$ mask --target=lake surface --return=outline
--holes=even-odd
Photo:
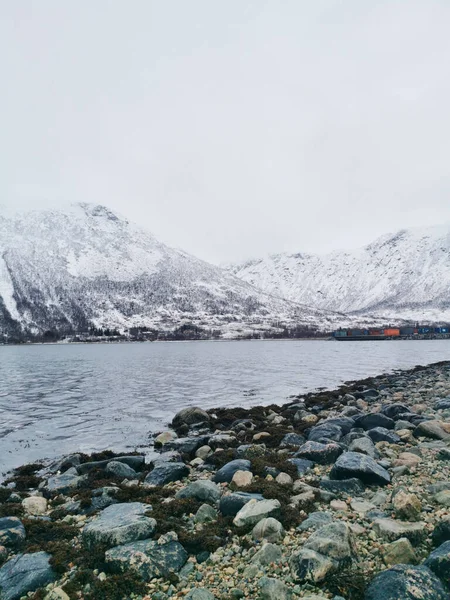
[[[75,451],[87,452],[109,448],[120,451],[149,446],[149,433],[163,429],[179,409],[188,405],[198,405],[205,408],[262,404],[283,403],[288,396],[313,390],[319,387],[334,388],[343,382],[398,369],[450,359],[450,340],[417,341],[345,342],[325,341],[277,341],[205,342],[79,345],[73,344],[0,347],[0,473],[25,463],[44,458],[51,458]]]

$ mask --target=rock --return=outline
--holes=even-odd
[[[183,409],[176,414],[172,421],[172,425],[176,430],[184,425],[190,426],[195,425],[201,423],[210,423],[210,418],[207,412],[198,407],[188,407]]]
[[[346,435],[355,427],[355,423],[353,418],[341,416],[339,417],[334,417],[328,418],[320,423],[320,425],[327,426],[337,426],[341,429],[342,435]]]
[[[392,463],[393,467],[404,466],[411,468],[417,466],[422,460],[420,457],[410,452],[404,452],[399,455],[398,459],[394,460]]]
[[[186,437],[175,439],[166,443],[163,450],[179,452],[178,453],[190,455],[194,453],[201,447],[207,443],[209,439],[209,436],[200,436],[196,437]]]
[[[174,481],[178,481],[189,475],[189,468],[183,463],[167,463],[163,464],[157,464],[153,470],[146,476],[145,481],[146,484],[161,486]]]
[[[361,500],[355,500],[355,499],[351,501],[351,509],[361,515],[364,515],[369,512],[375,509],[375,505],[367,501]]]
[[[281,505],[279,501],[275,499],[265,500],[260,501],[256,500],[251,500],[242,507],[236,515],[233,521],[234,525],[238,527],[241,527],[253,525],[265,518],[272,516],[277,516],[281,507]]]
[[[337,442],[342,438],[343,434],[341,427],[335,424],[320,424],[311,428],[310,432],[308,436],[308,441],[313,441],[326,444],[330,442]]]
[[[394,429],[395,425],[394,420],[381,413],[370,413],[356,418],[354,424],[355,427],[360,427],[367,431],[378,427],[382,427],[389,430]]]
[[[57,587],[52,590],[45,596],[44,600],[70,600],[70,597],[64,592],[62,588],[58,587]]]
[[[448,596],[445,591],[442,584],[432,572],[432,571],[425,566],[416,566],[401,564],[384,571],[377,575],[372,581],[368,587],[365,594],[365,600],[448,600]]]
[[[432,552],[425,561],[424,563],[434,574],[438,576],[447,587],[450,587],[450,541],[446,541]]]
[[[450,516],[441,520],[435,528],[432,534],[432,540],[434,545],[437,546],[441,545],[444,541],[450,541]]]
[[[148,582],[155,577],[167,577],[171,571],[178,573],[186,562],[188,556],[182,545],[178,542],[176,534],[170,533],[160,537],[158,541],[145,540],[118,546],[105,552],[105,562],[113,573],[125,573],[132,571],[143,580]]]
[[[299,509],[300,510],[308,510],[314,502],[315,498],[315,493],[311,490],[307,490],[297,495],[291,496],[290,505]]]
[[[361,437],[351,442],[349,449],[350,452],[357,452],[371,457],[372,458],[379,458],[379,453],[370,437]]]
[[[37,496],[31,496],[26,498],[22,501],[22,505],[26,513],[32,515],[44,515],[47,510],[47,501],[45,498]]]
[[[252,440],[253,442],[257,442],[264,439],[272,437],[270,436],[272,435],[268,432],[261,432],[254,434]]]
[[[305,439],[302,435],[294,433],[287,433],[282,439],[280,443],[280,448],[298,448],[305,443]]]
[[[355,452],[348,452],[341,455],[337,460],[330,473],[330,478],[337,480],[347,479],[353,477],[357,478],[369,485],[387,485],[390,481],[390,476],[388,472],[377,464],[371,457]]]
[[[333,518],[332,513],[318,511],[309,514],[307,518],[299,525],[297,529],[301,531],[306,531],[310,529],[314,529],[315,530],[323,526],[332,522]]]
[[[151,505],[134,502],[132,503],[123,503],[111,505],[102,511],[99,516],[85,526],[82,535],[83,543],[89,548],[101,545],[112,547],[135,541],[149,538],[154,533],[156,526],[156,520],[146,515],[151,509]]]
[[[25,529],[21,521],[16,517],[5,517],[0,519],[0,545],[10,548],[17,548],[25,541],[26,537]]]
[[[194,498],[198,500],[214,504],[219,501],[222,492],[219,486],[210,480],[198,480],[189,484],[184,488],[178,491],[175,496],[177,499],[190,498]]]
[[[418,560],[410,541],[406,538],[401,538],[384,546],[383,556],[383,560],[388,567],[398,564],[416,564]]]
[[[374,520],[373,524],[373,530],[380,536],[388,541],[394,541],[404,537],[410,540],[414,544],[419,543],[426,537],[427,533],[423,522],[414,523],[399,521],[388,518],[382,518]]]
[[[197,588],[190,590],[188,594],[185,597],[186,600],[213,600],[216,598],[215,597],[212,593],[205,589],[200,588]]]
[[[444,440],[450,440],[450,435],[442,427],[440,421],[423,421],[418,425],[414,431],[414,437],[425,437],[433,439]]]
[[[305,582],[319,583],[325,580],[328,574],[337,570],[337,564],[328,558],[311,549],[303,548],[298,552],[293,553],[289,561],[289,565],[293,578],[300,582]]]
[[[291,600],[292,596],[292,593],[285,583],[278,579],[266,577],[263,577],[259,580],[258,585],[260,589],[260,600]]]
[[[438,458],[441,460],[450,461],[450,449],[448,448],[441,448],[438,453]]]
[[[175,432],[171,431],[167,431],[160,433],[156,438],[155,436],[154,443],[155,447],[158,447],[163,446],[169,442],[178,438],[177,434]]]
[[[212,522],[217,520],[218,514],[216,510],[208,504],[202,504],[197,511],[194,519],[196,523],[201,523]]]
[[[87,477],[85,475],[79,476],[75,467],[70,467],[65,473],[51,477],[46,482],[44,489],[50,492],[61,494],[67,494],[76,490],[82,486],[87,481]]]
[[[435,404],[434,407],[435,410],[443,410],[450,409],[450,397],[447,398],[438,400]]]
[[[195,453],[195,456],[204,460],[209,456],[212,454],[212,450],[210,446],[208,445],[207,445],[199,447]]]
[[[400,436],[396,433],[384,427],[376,427],[369,430],[368,435],[374,443],[380,442],[381,441],[385,441],[391,444],[398,444],[401,440]]]
[[[422,509],[422,506],[420,501],[416,495],[400,489],[394,496],[393,504],[397,518],[413,521],[419,520]]]
[[[403,413],[409,413],[409,408],[403,404],[399,403],[392,403],[394,404],[389,404],[382,407],[381,411],[383,414],[391,419],[395,419],[399,415]]]
[[[312,550],[331,559],[341,562],[348,562],[351,558],[354,552],[354,544],[353,535],[348,525],[342,522],[332,522],[314,531],[304,545],[304,548]]]
[[[364,492],[365,488],[361,480],[354,477],[348,479],[336,480],[322,479],[320,482],[320,487],[326,490],[335,494],[343,494],[351,496],[356,496],[361,494]]]
[[[315,465],[312,461],[306,459],[296,458],[292,458],[287,460],[287,462],[293,464],[297,469],[298,476],[302,476],[303,475]]]
[[[435,496],[435,500],[440,504],[446,507],[450,507],[450,490],[442,490],[444,491],[438,492]]]
[[[276,519],[272,517],[268,517],[261,520],[257,523],[253,529],[252,534],[253,539],[258,541],[263,540],[270,542],[279,542],[284,538],[285,532],[281,523]]]
[[[322,465],[334,463],[337,458],[342,454],[343,450],[337,443],[331,443],[325,444],[313,441],[309,441],[302,445],[296,453],[295,457],[306,459]]]
[[[235,435],[227,434],[224,433],[212,435],[209,439],[208,444],[212,449],[223,448],[227,448],[237,446],[238,441]]]
[[[292,485],[293,481],[292,477],[289,474],[282,472],[277,475],[275,479],[278,484],[283,485]]]
[[[243,506],[251,500],[255,500],[259,501],[264,499],[261,494],[250,493],[240,492],[237,492],[226,495],[223,495],[220,500],[219,509],[223,516],[236,516]]]
[[[88,512],[92,512],[96,510],[102,510],[107,507],[113,504],[117,504],[118,501],[115,496],[119,490],[119,488],[111,486],[104,486],[106,487],[96,489],[92,491],[91,507],[89,508]]]
[[[245,459],[237,459],[231,461],[227,463],[220,469],[216,473],[213,478],[213,481],[217,483],[227,482],[227,483],[231,482],[235,473],[240,470],[243,471],[250,471],[251,465],[250,461]]]
[[[118,461],[113,460],[108,463],[105,470],[108,473],[118,478],[123,479],[135,479],[139,476],[137,472],[132,468],[126,464]]]
[[[39,588],[43,587],[52,582],[56,579],[56,575],[51,567],[49,563],[50,555],[44,552],[39,552],[30,554],[19,554],[13,557],[0,568],[0,596],[2,600],[18,600],[29,592],[34,592]]]
[[[235,486],[240,487],[245,487],[249,486],[252,482],[253,478],[253,474],[249,471],[245,471],[239,470],[234,473],[232,480],[232,482]]]
[[[274,544],[270,543],[264,543],[260,550],[256,552],[252,559],[252,562],[259,564],[263,566],[266,566],[272,563],[276,563],[280,561],[282,556],[282,552],[280,547]]]
[[[346,502],[341,500],[331,500],[330,504],[330,508],[331,508],[336,511],[341,511],[346,512],[350,509],[349,508]]]

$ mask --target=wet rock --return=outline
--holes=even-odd
[[[371,457],[372,458],[379,458],[379,453],[374,444],[372,440],[368,437],[361,437],[356,439],[350,444],[349,449],[350,452],[357,452]]]
[[[22,505],[26,513],[35,516],[40,515],[44,515],[47,510],[47,501],[45,498],[37,496],[31,496],[26,498],[22,501]]]
[[[8,548],[18,548],[25,541],[26,535],[25,529],[21,521],[16,517],[5,517],[0,519],[0,545],[5,546]]]
[[[280,443],[280,448],[298,448],[305,443],[305,439],[302,435],[294,433],[287,433],[283,438]]]
[[[313,532],[303,547],[312,550],[331,559],[341,562],[348,562],[351,558],[354,552],[354,544],[353,535],[348,525],[342,522],[336,522],[325,525]]]
[[[309,460],[300,458],[292,458],[287,460],[287,462],[292,464],[297,468],[297,472],[298,476],[302,476],[314,466],[313,462]]]
[[[401,564],[393,567],[378,574],[372,581],[368,587],[365,594],[365,600],[448,600],[448,596],[445,591],[442,584],[437,577],[433,574],[431,570],[424,566],[414,566]]]
[[[416,564],[418,560],[410,541],[406,538],[401,538],[386,545],[383,552],[383,560],[388,567],[398,564]]]
[[[450,516],[441,520],[437,525],[434,530],[432,534],[432,540],[434,545],[437,546],[441,545],[444,541],[450,541]]]
[[[212,480],[217,483],[227,482],[227,483],[231,482],[235,473],[240,470],[243,471],[250,471],[251,467],[250,461],[245,459],[235,459],[237,460],[230,461],[217,471]]]
[[[323,526],[332,522],[333,518],[332,514],[327,512],[318,511],[309,514],[307,518],[299,525],[297,529],[301,531],[306,531],[311,529],[315,530],[320,528]]]
[[[263,519],[256,524],[252,532],[252,536],[254,540],[265,540],[269,542],[277,542],[281,541],[284,537],[285,533],[282,524],[276,519],[272,517],[268,517]]]
[[[408,413],[409,409],[406,405],[399,403],[392,403],[394,404],[389,404],[382,407],[381,411],[383,414],[391,419],[395,419],[399,415],[403,413]]]
[[[292,596],[292,593],[285,583],[278,579],[266,577],[262,577],[258,583],[260,591],[260,600],[291,600]]]
[[[236,516],[242,507],[251,500],[256,500],[258,501],[263,500],[263,496],[260,494],[241,492],[237,492],[222,496],[220,500],[219,509],[223,516]]]
[[[18,554],[4,564],[0,571],[0,596],[2,600],[18,600],[25,595],[47,585],[56,579],[56,575],[49,565],[50,555],[44,552],[39,552],[30,554]]]
[[[105,562],[113,573],[122,573],[133,572],[143,580],[148,582],[155,577],[167,577],[171,571],[178,573],[186,562],[188,556],[182,545],[178,542],[177,537],[173,532],[160,537],[158,541],[145,540],[118,546],[105,552]]]
[[[210,480],[199,480],[189,484],[184,488],[178,491],[176,495],[176,499],[190,498],[194,498],[198,500],[214,504],[219,501],[222,492],[219,486]]]
[[[242,507],[236,515],[233,521],[234,525],[238,527],[244,527],[254,525],[263,519],[272,516],[276,517],[280,511],[281,505],[279,501],[275,499],[265,500],[259,501],[255,500],[251,500]]]
[[[364,492],[365,487],[361,480],[354,477],[346,479],[336,480],[322,479],[320,482],[320,487],[332,493],[337,494],[345,494],[351,496],[356,496]]]
[[[443,410],[450,409],[450,397],[446,397],[448,398],[438,400],[435,404],[434,407],[435,410]]]
[[[164,464],[157,464],[153,470],[146,476],[145,481],[146,484],[161,486],[174,481],[178,481],[189,475],[189,468],[183,463],[168,463]]]
[[[210,423],[210,417],[207,412],[202,409],[198,407],[188,407],[183,409],[176,414],[172,421],[172,425],[176,430],[184,425],[190,426],[195,425],[201,423]]]
[[[368,435],[372,440],[375,443],[382,441],[385,441],[391,444],[398,444],[401,440],[400,436],[396,433],[384,427],[376,427],[368,431]]]
[[[311,549],[303,548],[298,552],[294,553],[289,560],[289,567],[294,580],[301,582],[308,582],[319,583],[325,580],[330,573],[337,570],[337,564],[328,558]]]
[[[137,472],[132,468],[126,464],[118,461],[110,461],[107,465],[105,471],[110,474],[118,478],[129,479],[135,479],[139,476]]]
[[[388,541],[394,541],[403,538],[409,539],[413,544],[420,543],[426,537],[427,533],[425,527],[425,523],[421,522],[414,523],[399,521],[388,518],[382,518],[380,519],[376,519],[373,523],[373,529],[379,536]]]
[[[377,464],[371,457],[355,452],[347,452],[340,456],[337,460],[330,473],[330,478],[336,480],[348,479],[354,477],[369,485],[387,485],[390,481],[390,476],[388,472]]]
[[[437,575],[446,586],[450,587],[450,541],[446,541],[432,552],[425,561],[424,564],[436,575]]]
[[[152,536],[156,527],[156,520],[147,516],[151,509],[150,505],[135,502],[133,503],[123,503],[112,505],[103,510],[99,516],[85,526],[82,536],[83,542],[88,548],[101,545],[105,545],[110,547],[148,538]]]
[[[381,413],[369,413],[369,414],[358,417],[355,420],[355,427],[360,427],[365,430],[369,430],[373,429],[377,427],[382,427],[389,430],[394,429],[395,425],[394,420]]]
[[[338,444],[334,443],[324,444],[312,441],[309,441],[302,445],[296,453],[295,457],[309,460],[322,465],[329,464],[333,464],[338,457],[342,454],[343,450]]]

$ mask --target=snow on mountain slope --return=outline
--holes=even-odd
[[[85,330],[90,326],[127,328],[144,326],[167,330],[189,322],[201,327],[220,330],[224,336],[237,337],[250,330],[268,330],[276,326],[309,324],[329,330],[342,321],[342,316],[332,315],[266,294],[221,269],[160,243],[149,233],[102,206],[76,204],[65,210],[46,210],[12,214],[0,210],[0,332],[9,333],[20,331],[42,332],[48,329],[56,329],[60,331]]]
[[[269,293],[276,293],[282,297],[322,309],[356,314],[387,315],[391,318],[438,321],[450,319],[450,224],[432,227],[404,230],[384,236],[365,247],[354,251],[340,251],[321,256],[308,254],[279,254],[229,267],[229,272]]]

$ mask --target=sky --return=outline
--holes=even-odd
[[[61,206],[74,202],[102,203],[144,226],[162,241],[214,263],[226,263],[278,252],[322,252],[361,246],[382,234],[406,227],[450,222],[450,2],[446,0],[210,0],[97,0],[93,2],[51,0],[0,0],[0,204],[19,208]]]

